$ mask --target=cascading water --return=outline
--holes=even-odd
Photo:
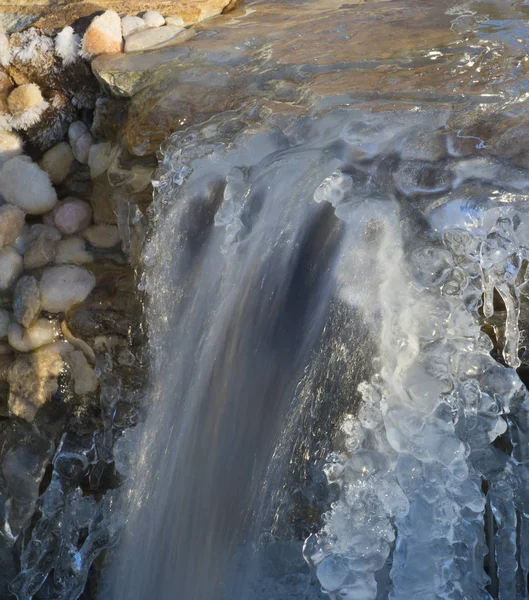
[[[310,118],[254,101],[173,135],[163,146],[150,216],[154,225],[144,253],[147,320],[152,359],[152,409],[141,431],[141,451],[131,471],[125,509],[128,521],[112,578],[112,599],[274,600],[331,598],[335,600],[486,599],[516,600],[528,597],[529,547],[528,394],[516,371],[527,341],[518,324],[527,293],[529,237],[528,171],[499,145],[494,151],[465,125],[513,109],[506,103],[497,111],[483,104],[459,109],[457,117],[443,96],[441,104],[374,110],[317,103]],[[471,10],[454,8],[454,29],[482,21]],[[458,64],[454,77],[472,63],[472,47]],[[325,474],[330,487],[321,486],[318,473]],[[513,125],[507,117],[501,135]]]

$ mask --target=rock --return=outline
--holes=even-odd
[[[8,247],[0,250],[0,291],[6,291],[10,289],[23,270],[23,259],[13,248]]]
[[[99,384],[94,370],[89,364],[83,352],[76,350],[65,355],[66,362],[70,366],[75,384],[74,385],[74,390],[76,394],[82,395],[93,392],[96,390]]]
[[[75,157],[81,164],[87,164],[91,146],[94,144],[94,139],[92,135],[88,130],[87,126],[81,121],[76,121],[70,125],[68,132],[69,139],[72,150]]]
[[[21,137],[15,133],[3,130],[0,130],[0,167],[11,158],[22,154],[23,148],[23,143]]]
[[[0,207],[0,248],[14,244],[15,242],[22,232],[25,222],[25,217],[24,212],[17,207],[10,204],[5,204]]]
[[[83,38],[82,45],[82,53],[87,58],[91,58],[101,54],[121,52],[122,46],[121,19],[117,13],[109,10],[94,18],[87,30]]]
[[[52,313],[66,312],[73,306],[86,298],[95,286],[95,277],[88,271],[81,267],[69,265],[62,265],[49,268],[44,271],[40,283],[43,309]]]
[[[35,324],[28,328],[23,327],[17,323],[13,323],[9,326],[8,335],[9,344],[16,350],[20,352],[29,352],[53,342],[59,336],[60,330],[56,323],[43,318],[37,320]]]
[[[0,308],[0,339],[7,339],[9,327],[12,321],[12,317],[10,312],[8,310]]]
[[[88,164],[90,168],[90,174],[93,180],[94,179],[106,171],[110,165],[113,157],[113,145],[109,142],[98,144],[94,144],[90,149],[88,160]]]
[[[81,40],[79,35],[75,34],[73,28],[70,26],[66,26],[62,31],[58,33],[55,39],[55,52],[62,60],[64,65],[66,66],[75,62],[79,58],[78,56]]]
[[[163,26],[155,28],[151,28],[131,34],[125,39],[125,52],[136,52],[151,49],[157,49],[169,46],[182,41],[186,41],[186,37],[179,38],[179,34],[183,32],[184,28],[176,28],[168,26]]]
[[[63,234],[72,235],[86,229],[90,223],[92,218],[92,209],[88,203],[76,198],[68,197],[58,204],[54,212],[54,223],[57,229]]]
[[[63,369],[63,360],[59,354],[43,348],[27,355],[19,356],[9,368],[8,381],[10,386],[8,403],[12,414],[31,422],[35,417],[38,409],[49,400],[51,396],[57,389],[57,377]]]
[[[39,162],[40,168],[47,172],[52,184],[57,185],[63,182],[69,174],[74,158],[73,152],[69,144],[65,142],[61,142],[45,152]]]
[[[16,321],[25,327],[30,327],[36,320],[40,312],[41,301],[40,290],[37,279],[32,276],[23,276],[18,281],[14,289],[13,296],[13,313]]]
[[[57,250],[57,242],[61,239],[61,235],[59,231],[53,227],[38,224],[31,227],[30,232],[27,238],[26,246],[26,250],[24,254],[24,267],[27,269],[33,269],[45,266],[54,260]]]
[[[180,17],[172,17],[170,16],[165,18],[166,25],[173,27],[184,27],[185,24],[183,19]]]
[[[40,121],[42,115],[49,105],[44,99],[39,86],[33,83],[29,83],[15,88],[9,95],[7,100],[9,111],[13,117],[12,125],[16,129],[27,129]]]
[[[82,234],[89,243],[94,247],[107,249],[112,248],[120,242],[120,237],[118,229],[116,226],[105,224],[99,224],[87,228]]]
[[[4,66],[8,66],[10,62],[11,58],[11,52],[9,40],[5,32],[2,29],[0,32],[0,63]]]
[[[150,10],[143,14],[142,19],[149,28],[157,28],[165,25],[165,20],[163,16],[159,12]]]
[[[55,264],[84,264],[93,262],[94,258],[90,252],[86,251],[86,243],[84,239],[80,237],[70,237],[60,241],[57,245],[57,253],[55,259]]]
[[[147,28],[146,22],[140,17],[127,15],[122,18],[121,21],[123,36],[126,37],[132,33]]]
[[[23,156],[16,156],[5,163],[0,170],[0,193],[6,201],[19,207],[30,214],[43,214],[53,209],[57,202],[57,195],[46,172],[28,158]]]

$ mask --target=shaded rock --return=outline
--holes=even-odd
[[[8,331],[10,325],[12,321],[12,316],[10,312],[6,309],[0,308],[0,339],[7,339]]]
[[[127,101],[124,99],[113,98],[104,96],[100,96],[97,100],[96,103],[91,132],[95,137],[104,138],[108,140],[114,140],[117,138],[118,130],[125,120],[127,113]]]
[[[150,10],[146,12],[142,15],[142,19],[149,28],[156,28],[165,25],[165,20],[163,16],[159,12]]]
[[[16,156],[5,163],[0,170],[0,194],[9,202],[19,207],[30,214],[42,214],[52,210],[57,202],[57,195],[46,172],[28,158],[23,156]]]
[[[60,355],[44,348],[30,354],[21,356],[16,359],[9,369],[8,380],[10,386],[8,403],[10,411],[15,415],[28,421],[33,421],[39,408],[49,400],[58,387],[56,378],[63,369],[63,361]]]
[[[71,265],[62,265],[46,269],[43,274],[40,283],[42,302],[42,308],[47,311],[54,313],[64,312],[68,310],[76,304],[83,301],[89,294],[95,285],[95,278],[90,272],[83,268]]]
[[[39,163],[40,168],[47,172],[52,184],[57,185],[63,182],[67,177],[74,159],[74,154],[69,144],[65,142],[61,142],[46,151],[40,160]]]
[[[182,28],[176,28],[169,26],[162,26],[155,28],[151,28],[131,34],[125,39],[125,52],[137,52],[150,49],[154,49],[166,47],[189,39],[183,35],[180,39],[179,35],[185,30]]]
[[[82,395],[93,392],[97,389],[99,383],[94,370],[89,364],[83,352],[75,350],[65,355],[65,359],[71,370],[74,381],[74,390],[76,394]]]
[[[16,133],[3,130],[0,130],[0,167],[11,158],[22,154],[23,148],[23,143],[21,138]]]
[[[40,294],[40,290],[37,279],[32,276],[23,276],[18,281],[14,289],[13,296],[13,313],[16,321],[25,327],[30,327],[37,318],[40,312],[41,301]]]
[[[12,323],[9,328],[8,333],[8,340],[10,345],[16,350],[20,352],[29,352],[54,342],[59,335],[60,331],[56,323],[43,318],[37,320],[33,325],[28,328],[23,327],[17,323]]]
[[[92,210],[89,204],[77,198],[68,197],[58,204],[54,212],[54,223],[57,229],[63,234],[72,235],[85,229],[90,224],[92,217]]]
[[[23,270],[23,259],[13,248],[8,247],[0,250],[0,291],[6,291],[10,289]]]
[[[10,38],[11,58],[7,69],[10,75],[19,86],[28,83],[34,83],[43,88],[53,86],[56,82],[57,69],[53,39],[36,28],[33,27],[22,32],[13,34]]]
[[[12,245],[22,232],[25,221],[25,216],[23,211],[12,205],[6,204],[0,207],[0,249],[8,245]]]
[[[109,10],[94,19],[88,28],[82,40],[82,52],[84,56],[90,58],[101,54],[121,52],[122,46],[121,19],[117,13]]]
[[[87,228],[82,234],[87,241],[94,247],[106,249],[112,248],[120,242],[120,237],[118,228],[116,226],[105,224],[98,224]]]
[[[33,269],[45,266],[55,259],[57,242],[61,239],[61,235],[59,231],[53,227],[45,225],[35,225],[31,227],[27,240],[26,250],[24,254],[24,267],[27,269]]]
[[[123,36],[126,37],[131,34],[137,31],[142,30],[147,28],[146,22],[140,17],[127,15],[122,18],[121,21]]]
[[[57,253],[55,259],[55,264],[85,264],[93,262],[94,258],[92,254],[86,250],[86,243],[83,238],[74,236],[65,239],[57,243]]]

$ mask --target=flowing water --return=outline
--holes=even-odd
[[[175,93],[195,97],[193,114],[207,116],[173,134],[163,145],[150,215],[153,227],[145,248],[143,286],[147,294],[146,320],[153,364],[149,419],[134,434],[142,438],[126,497],[127,522],[109,596],[117,599],[268,600],[324,598],[362,600],[529,598],[529,398],[525,385],[529,242],[529,166],[526,69],[529,6],[521,2],[347,3],[327,2],[255,2],[201,34],[190,52],[212,47],[195,74],[184,56]],[[238,102],[215,116],[206,115],[216,89],[219,105],[227,89]],[[240,72],[226,62],[235,35]]]

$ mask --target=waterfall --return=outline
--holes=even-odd
[[[163,146],[151,218],[155,226],[146,245],[144,285],[148,297],[147,320],[152,357],[152,406],[127,494],[128,520],[112,598],[260,598],[321,598],[302,566],[291,567],[290,578],[265,575],[288,539],[304,556],[325,594],[334,599],[526,598],[529,561],[527,539],[527,392],[515,369],[520,365],[518,320],[526,278],[529,219],[526,194],[527,172],[497,158],[470,159],[457,149],[461,140],[447,128],[449,112],[377,114],[353,109],[328,110],[312,118],[290,118],[282,128],[268,121],[252,107],[245,107],[173,135]],[[289,489],[288,478],[296,459],[296,447],[305,447],[307,464],[326,473],[329,495],[300,492],[307,502],[324,514],[296,533],[279,506],[300,491]],[[311,444],[325,449],[326,460],[318,463],[311,454]],[[306,429],[302,421],[309,412],[313,422],[319,409],[319,426]],[[272,530],[275,544],[262,536]]]

